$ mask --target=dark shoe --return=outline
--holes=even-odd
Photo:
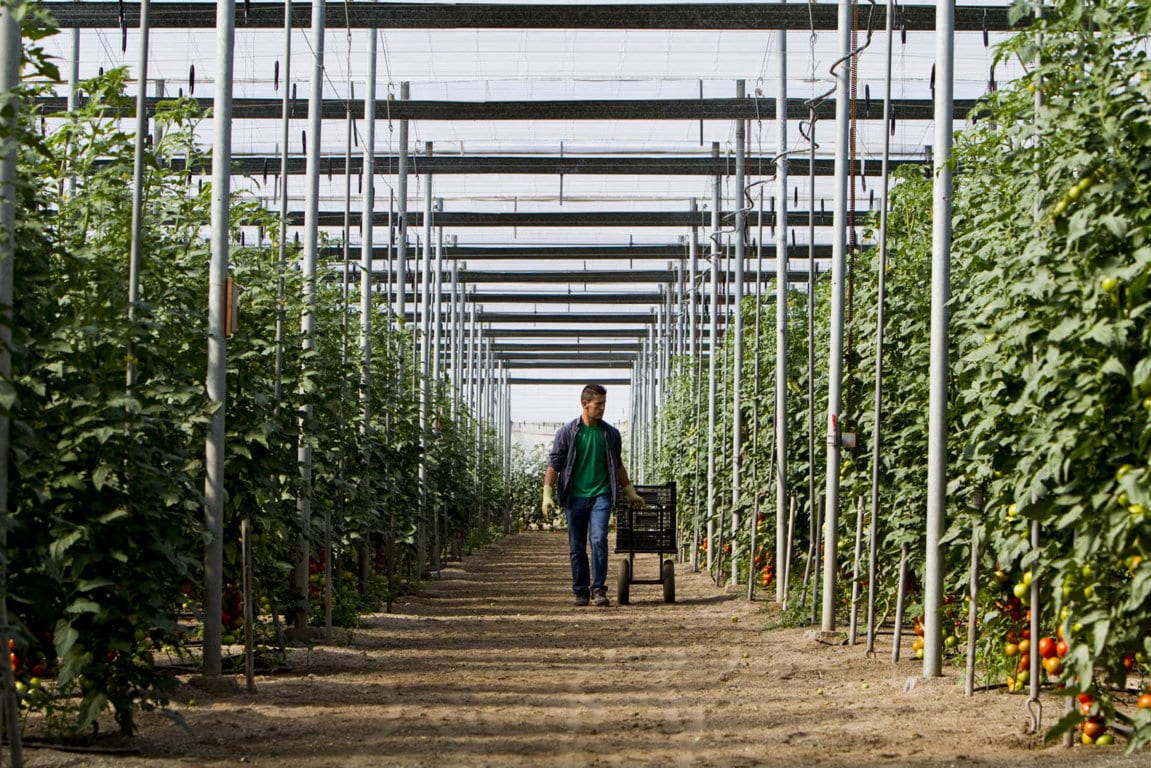
[[[577,595],[575,598],[574,605],[578,607],[589,606],[589,595]]]
[[[594,594],[594,602],[596,606],[605,607],[610,605],[610,601],[606,594],[606,590],[596,590]]]

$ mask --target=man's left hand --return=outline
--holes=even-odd
[[[645,507],[646,503],[642,497],[637,493],[633,485],[628,484],[621,489],[626,500],[633,509],[637,509]]]

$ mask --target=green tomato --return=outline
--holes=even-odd
[[[1115,277],[1107,276],[1101,280],[1101,286],[1104,291],[1108,293],[1114,292],[1119,286],[1119,282]]]

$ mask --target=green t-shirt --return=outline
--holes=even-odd
[[[607,465],[607,449],[604,431],[599,425],[594,427],[581,423],[575,441],[575,461],[572,478],[572,496],[576,498],[589,498],[610,493],[609,476]]]

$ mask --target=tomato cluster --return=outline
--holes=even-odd
[[[1089,693],[1082,693],[1077,696],[1081,715],[1085,718],[1080,730],[1080,740],[1082,744],[1105,746],[1114,743],[1114,736],[1107,727],[1106,720],[1101,711],[1098,703],[1093,695]]]

